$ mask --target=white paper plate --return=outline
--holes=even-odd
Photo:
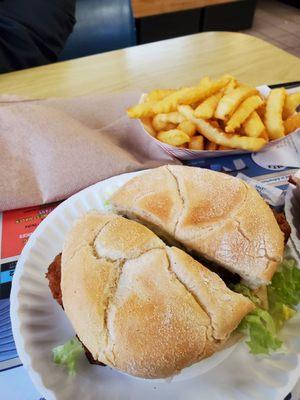
[[[289,322],[282,333],[286,346],[286,354],[277,354],[267,358],[252,357],[243,343],[222,352],[195,367],[189,368],[185,374],[172,381],[150,381],[133,378],[115,371],[107,367],[103,368],[89,364],[83,356],[79,363],[78,374],[70,378],[64,368],[53,364],[51,349],[72,337],[74,333],[63,311],[53,299],[50,293],[45,275],[48,265],[61,250],[65,234],[79,216],[93,209],[101,210],[105,209],[105,202],[116,189],[137,173],[121,175],[96,184],[75,195],[57,207],[39,226],[30,238],[20,257],[13,282],[11,297],[11,318],[14,337],[19,355],[32,380],[37,388],[47,400],[109,400],[113,399],[132,400],[138,399],[149,400],[174,400],[178,399],[193,400],[206,399],[235,400],[265,399],[282,400],[294,386],[300,374],[299,360],[300,340],[300,320],[299,316]],[[204,374],[204,370],[220,363]]]

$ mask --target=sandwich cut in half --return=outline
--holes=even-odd
[[[218,275],[208,269],[185,252],[177,247],[170,247],[154,233],[142,224],[111,213],[103,213],[91,212],[79,219],[66,238],[61,256],[50,267],[47,275],[53,295],[63,307],[79,339],[95,362],[102,363],[128,374],[144,378],[162,378],[174,375],[183,369],[211,355],[222,347],[243,318],[255,308],[254,304],[246,297],[229,289]]]
[[[166,239],[170,243],[175,241],[184,247],[187,251],[237,275],[251,288],[257,288],[269,284],[283,257],[284,245],[284,236],[270,208],[256,191],[243,181],[234,177],[222,173],[200,168],[169,165],[150,170],[131,179],[114,194],[110,201],[115,211],[123,215],[141,222]]]

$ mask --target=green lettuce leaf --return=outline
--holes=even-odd
[[[296,314],[295,307],[300,301],[300,270],[296,266],[296,261],[292,259],[288,260],[284,260],[279,271],[274,274],[271,285],[267,287],[268,293],[269,311],[273,318],[277,328],[280,329],[286,320],[289,319]]]
[[[240,283],[233,285],[230,287],[235,291],[249,298],[256,306],[260,306],[261,305],[261,301],[260,300],[252,291],[252,290],[245,285]]]
[[[233,285],[232,289],[242,294],[250,299],[256,305],[256,309],[245,317],[239,325],[238,330],[244,332],[249,335],[249,340],[246,342],[250,348],[250,352],[254,354],[268,354],[279,349],[282,345],[282,341],[278,337],[278,332],[282,327],[285,322],[294,316],[296,312],[295,307],[300,301],[300,269],[297,268],[295,259],[285,259],[281,264],[278,270],[274,275],[271,283],[267,288],[269,308],[268,311],[261,308],[261,303],[258,297],[246,286],[242,284]]]
[[[246,331],[249,336],[249,340],[246,342],[248,345],[252,354],[267,354],[280,348],[282,343],[278,337],[276,331],[274,322],[271,316],[268,312],[257,307],[255,310],[244,318],[239,327],[239,330]]]
[[[77,338],[73,338],[67,342],[63,345],[58,346],[52,350],[53,352],[53,358],[55,363],[57,364],[66,365],[69,375],[75,375],[76,371],[76,362],[79,357],[84,351],[82,345]]]

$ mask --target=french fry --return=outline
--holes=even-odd
[[[155,114],[152,109],[155,103],[156,102],[149,101],[147,102],[138,104],[138,105],[131,107],[128,110],[127,108],[127,113],[130,118],[139,118],[155,116],[153,115]]]
[[[243,122],[249,117],[251,113],[261,105],[263,104],[263,100],[258,95],[254,95],[249,97],[243,101],[232,115],[228,121],[226,125],[225,130],[227,132],[234,132],[236,129],[240,127]]]
[[[256,109],[256,111],[259,116],[262,120],[264,120],[266,108],[266,101],[264,101],[264,102],[261,106]]]
[[[220,150],[224,151],[225,150],[232,150],[232,148],[222,145],[219,145],[217,149]]]
[[[232,78],[225,88],[224,89],[224,94],[228,94],[234,90],[237,85],[237,81],[232,76]]]
[[[300,104],[300,91],[295,93],[286,96],[286,97],[283,110],[283,119],[285,119],[292,115]]]
[[[189,106],[179,106],[178,108],[179,112],[192,121],[197,126],[197,130],[205,137],[209,140],[219,145],[226,146],[232,148],[237,148],[250,151],[258,151],[266,144],[266,140],[262,138],[254,138],[245,136],[241,136],[236,134],[228,134],[214,127],[204,120],[195,118],[193,114],[193,109]]]
[[[153,128],[157,131],[159,131],[166,130],[168,123],[171,123],[176,125],[184,121],[185,119],[180,113],[176,111],[177,112],[173,112],[165,114],[159,114],[155,115],[152,121]]]
[[[194,150],[204,150],[204,140],[203,136],[198,135],[193,137],[192,137],[189,143],[189,149]]]
[[[265,117],[265,123],[270,139],[276,139],[284,136],[284,126],[282,117],[284,102],[285,102],[286,92],[284,88],[272,89],[267,99]]]
[[[205,86],[211,84],[212,81],[210,77],[209,76],[205,76],[201,78],[199,82],[198,86]]]
[[[265,142],[269,142],[269,138],[268,133],[266,129],[264,129],[264,130],[260,135],[259,137],[263,138],[263,139],[267,141]]]
[[[156,89],[152,91],[145,97],[146,98],[144,102],[137,105],[129,108],[127,111],[128,116],[131,118],[136,118],[151,117],[155,114],[152,110],[153,106],[156,102],[161,100],[173,93],[176,92],[176,89]]]
[[[161,100],[176,91],[176,89],[156,89],[154,90],[153,90],[149,93],[148,93],[146,97],[145,102],[153,101],[154,102]]]
[[[180,130],[176,129],[171,130],[167,131],[162,131],[157,134],[157,139],[163,142],[173,146],[180,146],[186,143],[190,142],[191,138],[184,132]]]
[[[194,114],[196,118],[208,119],[212,118],[219,102],[222,97],[223,93],[219,92],[211,96],[206,99],[195,109]]]
[[[220,128],[219,122],[215,120],[211,120],[209,121],[211,125],[217,128]]]
[[[191,137],[195,135],[196,133],[196,126],[192,122],[188,120],[185,120],[178,125],[178,129],[181,130],[187,134]]]
[[[229,93],[224,95],[219,102],[215,112],[215,117],[219,119],[224,120],[233,113],[240,103],[248,97],[254,95],[258,93],[257,89],[249,87],[245,85],[241,85],[234,89]]]
[[[145,129],[150,135],[154,137],[156,136],[156,132],[153,128],[151,118],[149,117],[145,117],[141,119],[141,121]]]
[[[179,125],[171,123],[166,123],[163,130],[167,131],[170,130],[177,129],[177,126]],[[155,130],[155,137],[156,135],[156,134],[160,131]]]
[[[209,141],[208,142],[205,147],[205,150],[212,151],[213,151],[217,150],[217,146],[218,147],[216,143]]]
[[[163,130],[168,130],[177,129],[177,126],[179,125],[172,123],[167,123],[165,129]]]
[[[261,119],[257,113],[256,111],[253,111],[244,123],[243,126],[243,130],[245,134],[246,135],[250,137],[260,137],[263,133],[265,131],[265,127]]]
[[[207,81],[203,84],[196,87],[189,87],[180,89],[154,104],[151,110],[148,111],[149,113],[154,112],[155,114],[164,113],[168,113],[176,110],[178,105],[182,104],[186,105],[198,102],[204,99],[217,92],[221,89],[226,86],[230,79],[229,77],[224,76],[218,80],[209,82]]]
[[[300,128],[300,113],[296,113],[296,114],[290,116],[284,123],[285,133],[286,135]]]
[[[208,87],[208,86],[212,84],[213,81],[212,80],[209,76],[204,76],[206,77],[201,78],[198,84],[198,86]],[[200,101],[198,101],[194,103],[190,103],[191,106],[195,109],[199,104],[199,103],[203,101],[203,99]]]

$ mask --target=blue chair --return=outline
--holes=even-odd
[[[69,37],[64,48],[59,57],[59,61],[77,58],[117,49],[128,47],[136,44],[136,37],[135,24],[130,0],[77,0],[76,7],[76,23],[73,31]]]

